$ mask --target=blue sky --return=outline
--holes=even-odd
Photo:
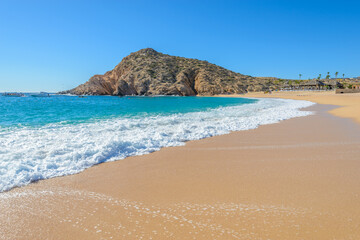
[[[360,1],[306,1],[245,0],[231,1],[222,0],[216,1],[178,1],[174,0],[160,1],[143,1],[139,0],[115,1],[100,0],[96,1],[38,0],[0,0],[0,91],[58,91],[72,88],[86,81],[94,74],[102,74],[111,69],[120,62],[123,57],[142,48],[151,47],[158,51],[169,54],[205,60],[243,74],[258,76],[272,76],[284,78],[298,78],[300,72],[304,79],[315,77],[321,72],[324,76],[327,71],[344,73],[348,76],[360,76]]]

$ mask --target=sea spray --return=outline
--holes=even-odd
[[[28,125],[24,122],[20,126],[2,126],[0,130],[0,191],[5,191],[17,186],[22,186],[37,180],[78,173],[96,164],[123,159],[128,156],[141,155],[156,151],[164,147],[183,145],[185,141],[195,140],[228,133],[234,131],[253,129],[260,125],[276,123],[282,120],[309,115],[310,111],[300,111],[301,108],[311,106],[312,102],[278,99],[260,99],[235,103],[230,100],[228,104],[218,104],[213,106],[203,105],[194,109],[193,107],[185,110],[182,108],[177,110],[175,104],[164,111],[151,110],[147,113],[142,111],[123,114],[110,114],[101,117],[99,113],[96,118],[84,118],[60,117],[61,121],[54,120],[49,122],[43,121],[41,125],[31,120],[32,124]],[[199,98],[184,98],[189,104]],[[95,107],[92,102],[89,107]]]

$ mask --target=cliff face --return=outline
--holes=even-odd
[[[267,88],[256,78],[236,73],[205,61],[180,57],[172,56],[160,53],[150,48],[147,48],[131,54],[126,57],[112,70],[107,72],[103,75],[96,75],[92,77],[85,83],[73,89],[61,93],[67,93],[79,95],[116,95],[120,96],[127,95],[179,95],[186,96],[243,93],[247,90],[263,90]]]

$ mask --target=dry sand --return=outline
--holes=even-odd
[[[360,93],[344,94],[336,94],[332,91],[298,91],[290,92],[283,91],[285,92],[274,92],[271,94],[265,94],[261,92],[250,93],[241,96],[250,97],[257,97],[278,98],[293,99],[302,100],[306,100],[314,102],[321,104],[329,104],[334,105],[339,107],[334,109],[329,112],[333,114],[340,117],[351,118],[360,123]]]
[[[133,157],[120,161],[101,164],[76,175],[50,179],[0,194],[0,239],[247,239],[360,239],[360,125],[351,120],[332,116],[329,112],[359,120],[360,95],[320,96],[315,94],[306,96],[287,96],[291,98],[301,98],[345,106],[346,111],[327,105],[316,105],[309,109],[317,113],[311,116],[288,120],[277,124],[262,126],[255,130],[243,131],[187,143],[184,147],[166,148],[148,155]]]

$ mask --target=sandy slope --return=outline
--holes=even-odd
[[[347,111],[323,105],[317,105],[311,108],[316,115],[288,120],[278,124],[262,126],[255,130],[243,131],[187,143],[186,146],[169,148],[148,155],[133,157],[120,161],[98,165],[79,174],[43,181],[0,194],[0,239],[247,239],[360,239],[360,126],[352,121],[330,115],[328,112],[357,119],[358,96],[341,96],[300,93],[308,96],[282,96],[342,105]]]

